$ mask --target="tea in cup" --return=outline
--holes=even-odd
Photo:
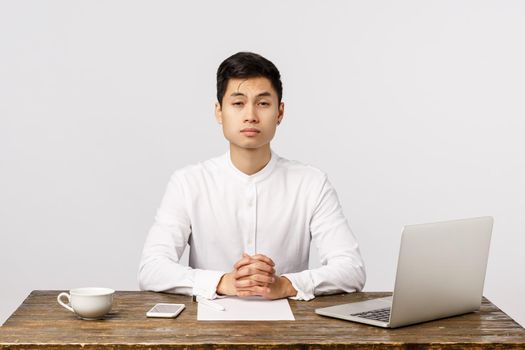
[[[94,320],[103,318],[112,308],[114,291],[113,289],[105,288],[77,288],[69,291],[69,294],[64,292],[59,294],[57,298],[58,303],[67,309],[73,312],[82,319],[89,320]],[[63,302],[63,298],[67,299],[67,304]]]

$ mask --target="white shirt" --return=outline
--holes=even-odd
[[[231,271],[244,252],[251,255],[261,253],[271,258],[275,263],[276,274],[287,277],[298,292],[294,299],[310,300],[316,295],[343,292],[352,292],[361,290],[365,282],[365,270],[356,239],[346,220],[334,189],[323,172],[314,167],[282,158],[272,151],[271,160],[262,170],[252,175],[247,175],[236,168],[231,161],[230,153],[175,171],[171,178],[145,243],[138,275],[141,290],[161,291],[201,296],[211,299],[216,297],[216,288],[223,274]],[[317,246],[322,267],[308,270],[310,242]],[[187,244],[190,244],[189,266],[183,266],[178,262]]]

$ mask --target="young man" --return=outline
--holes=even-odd
[[[301,300],[311,300],[315,295],[362,290],[365,280],[365,270],[356,239],[349,227],[334,190],[324,173],[314,167],[279,157],[269,146],[278,125],[282,122],[284,111],[280,73],[270,61],[254,53],[240,52],[226,59],[219,67],[217,73],[217,101],[214,115],[230,145],[226,154],[174,172],[145,243],[139,270],[139,285],[142,290],[147,290],[198,295],[211,299],[218,295],[259,296],[269,299],[289,297]],[[323,266],[308,270],[310,242],[317,247]],[[180,265],[179,259],[189,243],[189,266]]]

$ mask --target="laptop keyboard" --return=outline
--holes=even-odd
[[[351,314],[351,316],[357,316],[363,318],[375,320],[383,322],[387,322],[389,321],[390,313],[390,307],[385,308],[373,310],[359,313]]]

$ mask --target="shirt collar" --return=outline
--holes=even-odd
[[[224,156],[227,166],[238,178],[247,183],[255,183],[261,181],[271,174],[276,164],[279,157],[272,149],[271,152],[271,156],[270,160],[261,170],[254,174],[248,175],[236,168],[231,159],[230,150]]]

